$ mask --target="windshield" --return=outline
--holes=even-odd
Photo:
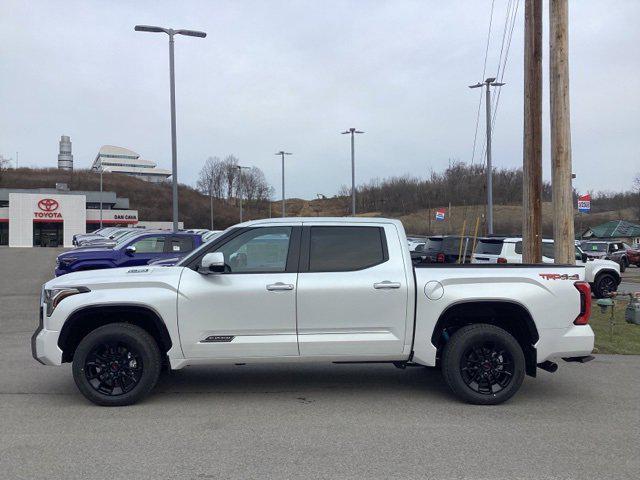
[[[608,246],[604,243],[583,243],[582,246],[583,251],[588,252],[606,252],[606,247]]]
[[[503,244],[503,240],[482,239],[477,242],[475,254],[495,255],[499,255],[501,252]]]

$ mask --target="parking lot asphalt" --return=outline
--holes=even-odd
[[[605,479],[638,478],[640,434],[640,356],[599,356],[587,365],[562,364],[555,375],[541,371],[536,379],[526,378],[521,390],[508,404],[492,407],[463,405],[449,394],[438,371],[416,368],[400,370],[388,365],[294,365],[214,367],[192,367],[163,376],[153,395],[138,405],[122,408],[99,408],[87,402],[75,389],[69,364],[58,368],[39,365],[30,356],[29,337],[35,328],[40,284],[50,277],[56,252],[51,249],[1,249],[0,259],[0,478],[5,479],[154,479],[177,478],[200,479],[420,479]]]

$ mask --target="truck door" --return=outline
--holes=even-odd
[[[378,357],[386,355],[401,358],[405,341],[409,294],[404,262],[400,242],[395,226],[388,224],[365,224],[353,226],[305,223],[303,229],[298,280],[297,306],[298,318],[298,339],[301,356],[319,356],[324,355],[354,357],[373,355]]]
[[[184,268],[180,281],[178,296],[178,319],[182,349],[187,358],[235,358],[299,356],[296,329],[296,290],[300,227],[290,226],[270,226],[246,229],[222,244],[213,246],[205,253],[220,252],[224,254],[226,272],[217,274],[203,274],[192,268]]]

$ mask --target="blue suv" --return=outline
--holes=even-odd
[[[76,271],[145,265],[154,260],[168,259],[183,256],[203,244],[201,235],[197,234],[178,232],[149,232],[129,237],[113,247],[79,248],[60,254],[56,260],[55,276],[59,276]]]

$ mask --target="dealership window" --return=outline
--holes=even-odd
[[[309,272],[328,272],[361,270],[384,262],[386,258],[384,245],[385,239],[382,229],[377,227],[312,227],[310,233],[310,243]]]
[[[146,238],[139,240],[132,244],[135,248],[137,253],[159,253],[164,251],[165,237],[146,237]]]

